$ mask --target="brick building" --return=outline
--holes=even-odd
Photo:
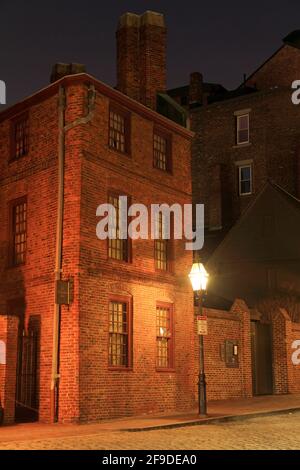
[[[191,74],[191,85],[166,92],[166,31],[163,16],[152,11],[141,15],[127,13],[120,18],[117,33],[117,90],[86,74],[84,66],[59,64],[53,68],[50,85],[0,114],[0,409],[4,410],[4,421],[38,419],[42,421],[81,422],[143,413],[191,409],[195,405],[198,347],[195,343],[193,297],[188,278],[193,255],[184,249],[184,241],[122,240],[99,240],[96,236],[96,209],[102,203],[110,202],[117,208],[119,195],[128,195],[132,203],[172,203],[187,204],[193,200],[206,205],[206,234],[203,258],[208,257],[270,177],[293,195],[298,194],[298,108],[291,103],[291,82],[297,78],[298,34],[288,35],[282,48],[236,91],[230,93],[220,84],[204,83],[200,73]],[[209,334],[205,339],[205,358],[209,399],[248,397],[258,391],[254,383],[253,320],[264,324],[270,320],[261,302],[262,315],[243,291],[225,292],[216,287],[218,275],[222,275],[223,252],[214,264],[211,260],[212,283],[206,302]],[[273,307],[272,325],[275,360],[273,393],[299,392],[299,369],[289,363],[290,346],[299,334],[299,325],[288,304]],[[185,127],[187,109],[195,135]],[[270,83],[270,65],[274,71],[274,82]]]
[[[168,91],[170,96],[189,110],[192,129],[196,134],[193,144],[193,197],[195,203],[205,203],[206,229],[205,248],[202,255],[206,260],[231,226],[235,223],[253,199],[270,179],[294,196],[299,196],[299,134],[300,119],[299,108],[292,103],[292,82],[300,78],[300,31],[294,31],[283,40],[283,45],[237,89],[233,91],[227,91],[220,85],[203,82],[201,73],[191,73],[190,85]]]
[[[0,393],[5,422],[13,421],[16,407],[17,419],[38,419],[48,422],[56,419],[60,422],[88,421],[141,413],[190,409],[195,404],[194,381],[194,343],[193,296],[188,277],[192,262],[192,253],[185,250],[184,241],[124,240],[99,240],[96,236],[96,209],[100,204],[110,202],[118,210],[118,195],[129,195],[130,201],[147,205],[155,203],[191,203],[191,132],[177,122],[184,119],[184,111],[167,97],[163,107],[165,87],[165,28],[163,15],[147,11],[144,15],[125,14],[120,20],[117,33],[118,51],[118,91],[90,76],[78,65],[58,65],[54,67],[50,85],[0,113],[0,340],[6,347],[6,358],[0,363]],[[171,113],[178,118],[173,121],[155,111],[157,92],[165,114]]]
[[[297,240],[299,236],[299,202],[295,197],[300,198],[299,174],[300,108],[292,103],[292,83],[300,78],[300,31],[294,31],[283,40],[283,45],[235,90],[227,91],[220,84],[206,83],[200,73],[191,74],[189,85],[168,91],[169,95],[189,111],[191,127],[194,132],[192,174],[194,203],[205,203],[205,244],[200,256],[207,264],[211,277],[206,304],[215,336],[213,341],[209,334],[206,340],[209,396],[216,398],[234,396],[234,390],[228,386],[228,381],[233,380],[238,384],[244,381],[245,386],[235,392],[247,394],[286,393],[300,390],[299,367],[291,363],[293,341],[299,338],[299,253]],[[230,319],[237,321],[231,310],[237,298],[244,301],[244,342],[241,338],[241,328],[236,329],[237,323],[230,323]],[[230,379],[230,361],[226,361],[226,343],[231,353],[235,344],[237,348],[235,379]],[[237,368],[238,356],[244,358]],[[216,319],[215,309],[220,310]],[[221,374],[225,379],[222,385]]]

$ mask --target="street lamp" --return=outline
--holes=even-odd
[[[209,276],[202,263],[194,263],[191,270],[189,276],[192,286],[194,292],[197,292],[199,301],[198,307],[199,309],[199,316],[203,315],[202,314],[202,308],[203,294],[207,288],[208,280]],[[206,415],[207,413],[206,383],[206,380],[204,366],[204,341],[203,334],[199,334],[199,369],[198,392],[198,397],[199,415]]]

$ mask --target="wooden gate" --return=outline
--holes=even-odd
[[[39,410],[38,377],[38,370],[39,366],[38,361],[38,349],[39,335],[37,331],[30,331],[27,333],[23,330],[19,337],[17,375],[16,400],[16,422],[25,422],[38,420]]]
[[[252,360],[253,395],[269,395],[273,394],[273,380],[272,357],[272,338],[271,325],[253,321],[251,323],[251,336]]]

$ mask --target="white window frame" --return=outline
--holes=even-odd
[[[250,143],[250,115],[249,113],[245,113],[236,116],[236,133],[237,145],[245,145]],[[248,133],[248,137],[247,141],[240,142],[239,137],[239,132],[242,130],[246,130],[244,129],[240,129],[240,122],[242,118],[244,118],[247,117],[248,123],[248,128],[247,126]]]
[[[241,165],[238,167],[239,183],[239,196],[247,196],[252,195],[253,191],[253,172],[252,165],[250,164],[243,164],[245,165]],[[246,168],[250,168],[250,180],[242,180],[242,170]],[[246,193],[243,193],[242,190],[242,182],[245,181],[250,181],[250,192]]]

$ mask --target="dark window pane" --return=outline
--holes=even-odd
[[[29,121],[27,116],[21,119],[20,119],[13,124],[14,128],[13,129],[13,140],[14,138],[13,147],[13,152],[12,159],[18,159],[28,154],[29,148]]]
[[[108,254],[110,258],[122,261],[128,261],[128,239],[119,239],[120,234],[119,219],[119,213],[120,209],[119,204],[119,197],[110,195],[108,202],[115,208],[116,212],[116,220],[112,221],[112,225],[116,228],[116,239],[109,238],[108,241],[109,246],[108,249],[109,253]]]
[[[250,181],[243,181],[245,182],[241,182],[241,193],[244,194],[249,194],[251,191],[251,186]]]
[[[249,115],[245,115],[243,116],[238,116],[237,119],[237,143],[240,144],[249,142]]]
[[[164,227],[163,217],[162,213],[159,213],[158,222],[157,220],[158,225],[158,229],[159,239],[155,240],[155,261],[156,269],[163,270],[167,270],[168,266],[168,258],[169,240],[167,240],[163,239],[163,235]]]
[[[242,168],[241,169],[241,179],[242,181],[246,180],[250,180],[251,176],[251,168],[249,167],[244,167]]]
[[[12,239],[13,251],[13,264],[18,265],[23,264],[25,261],[26,248],[27,234],[27,204],[25,200],[13,206],[12,223],[13,221],[12,233],[13,241]]]
[[[123,153],[127,152],[126,145],[126,120],[124,116],[113,111],[110,111],[109,134],[109,146],[113,149],[117,150]]]
[[[154,148],[154,167],[165,171],[170,169],[169,168],[170,164],[169,163],[169,147],[170,149],[169,143],[167,138],[159,134],[154,133],[154,138],[153,144]]]

